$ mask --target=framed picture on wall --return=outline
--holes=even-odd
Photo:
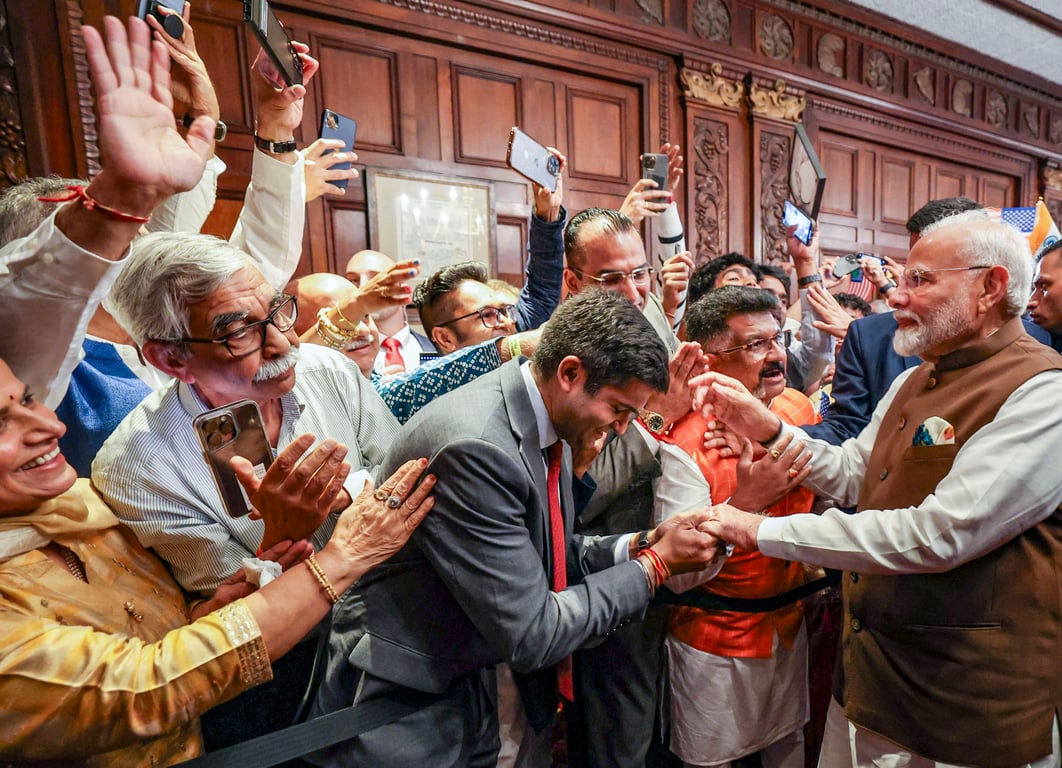
[[[370,240],[374,248],[398,261],[416,259],[421,261],[421,280],[445,266],[465,261],[480,261],[493,272],[492,255],[495,249],[495,212],[491,185],[487,182],[466,180],[384,169],[367,169],[367,184],[369,208]]]
[[[826,181],[825,173],[809,137],[802,124],[796,124],[792,148],[789,177],[790,193],[794,202],[813,219],[818,218]]]

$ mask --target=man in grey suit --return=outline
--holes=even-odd
[[[644,611],[661,576],[705,567],[715,556],[715,541],[697,530],[695,513],[648,533],[647,542],[634,535],[583,537],[572,535],[571,452],[595,443],[609,430],[622,434],[653,392],[668,389],[667,351],[638,308],[618,295],[591,289],[559,307],[532,361],[508,364],[426,407],[411,420],[385,463],[400,463],[410,456],[429,456],[428,472],[438,477],[433,513],[407,546],[342,598],[334,613],[328,668],[317,706],[324,712],[352,704],[369,711],[376,701],[403,702],[407,713],[396,721],[342,744],[328,755],[325,764],[389,766],[493,766],[497,760],[498,735],[490,667],[505,660],[515,671],[529,723],[546,736],[557,702],[557,667],[580,645],[604,636]],[[563,448],[559,484],[569,582],[581,575],[581,583],[553,592],[549,493],[545,453],[560,440]]]

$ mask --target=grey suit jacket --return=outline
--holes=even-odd
[[[344,655],[350,666],[400,686],[438,694],[458,678],[506,660],[518,672],[550,667],[588,640],[602,636],[645,609],[649,598],[642,569],[632,561],[613,566],[615,537],[579,537],[571,535],[570,453],[565,446],[566,470],[562,472],[562,496],[568,535],[569,583],[581,581],[560,593],[551,592],[547,576],[550,566],[546,471],[533,409],[517,363],[511,363],[426,406],[408,424],[384,464],[385,475],[408,458],[429,457],[428,472],[438,475],[434,508],[404,549],[365,576],[336,606],[331,644],[332,657]],[[330,672],[326,686],[349,674],[334,676]]]

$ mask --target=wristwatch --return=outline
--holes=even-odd
[[[262,138],[255,134],[254,138],[256,147],[270,154],[283,154],[293,152],[298,148],[293,138],[285,141],[274,141]]]
[[[217,119],[214,137],[214,142],[220,142],[224,141],[227,135],[227,126],[222,120]],[[193,116],[186,112],[183,118],[183,124],[185,128],[189,128],[195,119]]]
[[[636,545],[636,552],[641,552],[642,550],[650,548],[649,535],[649,530],[644,530],[639,532]]]
[[[644,409],[639,412],[638,418],[647,429],[651,432],[658,435],[663,433],[665,426],[664,418],[661,414]]]
[[[822,282],[822,277],[818,272],[810,275],[799,277],[797,281],[799,289],[807,286],[815,282]]]

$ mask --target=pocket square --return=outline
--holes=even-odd
[[[950,445],[955,443],[954,427],[945,419],[934,416],[928,418],[917,428],[912,441],[913,446],[929,446]]]

